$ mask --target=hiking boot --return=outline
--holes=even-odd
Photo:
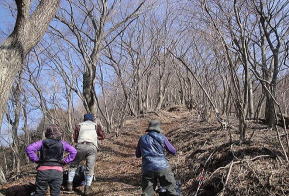
[[[72,191],[73,189],[73,187],[72,182],[68,182],[67,185],[67,191]]]
[[[93,191],[91,186],[89,186],[85,185],[84,190],[84,195],[87,196],[92,195]]]

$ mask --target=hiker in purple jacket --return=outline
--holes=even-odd
[[[142,188],[143,192],[142,196],[152,196],[157,184],[157,180],[159,180],[161,186],[167,190],[166,195],[171,196],[177,196],[176,187],[176,182],[172,171],[171,170],[169,163],[165,156],[165,150],[174,155],[176,154],[176,150],[172,144],[168,140],[161,132],[162,131],[160,127],[160,121],[156,120],[151,120],[146,134],[140,137],[136,150],[136,157],[142,157]]]
[[[36,189],[35,196],[43,196],[46,192],[49,184],[50,190],[50,196],[60,196],[60,190],[63,179],[63,165],[67,164],[73,161],[77,153],[76,149],[72,146],[66,142],[61,140],[62,133],[59,131],[59,127],[55,125],[52,125],[47,128],[45,135],[46,139],[38,141],[29,145],[26,149],[26,153],[31,161],[38,164],[37,169],[36,184]],[[65,157],[63,158],[64,151],[70,153]],[[40,156],[38,157],[37,153],[39,150]]]

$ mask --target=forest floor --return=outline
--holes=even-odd
[[[279,148],[279,144],[276,138],[276,133],[264,125],[253,122],[250,122],[247,134],[248,141],[243,144],[238,144],[239,135],[235,129],[223,130],[217,122],[200,122],[195,112],[186,110],[181,107],[172,108],[174,110],[162,111],[157,114],[153,113],[147,114],[141,117],[126,120],[124,128],[120,132],[120,136],[108,135],[106,140],[101,141],[95,168],[95,180],[93,183],[94,196],[124,196],[141,195],[141,159],[135,158],[135,150],[139,137],[145,133],[149,120],[153,119],[157,119],[161,120],[164,133],[179,151],[176,156],[167,156],[177,179],[181,181],[182,185],[182,192],[184,196],[192,196],[196,195],[203,196],[226,195],[258,195],[262,196],[273,195],[289,195],[289,169]],[[35,176],[24,175],[20,178],[2,186],[1,189],[6,191],[6,195],[16,196],[15,191],[24,187],[27,189],[29,182],[34,183]],[[61,193],[68,196],[81,195],[83,192],[83,186],[75,189],[74,194]],[[233,127],[237,125],[234,119],[229,119]],[[229,132],[232,134],[232,142],[230,142]],[[23,168],[31,168],[31,165]],[[18,195],[24,196],[23,192]]]

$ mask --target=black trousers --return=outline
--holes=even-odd
[[[177,192],[176,191],[176,183],[173,172],[172,172],[170,168],[159,171],[155,171],[147,172],[143,173],[142,178],[142,189],[143,191],[142,196],[150,196],[154,195],[155,189],[157,184],[157,180],[159,180],[161,186],[167,190],[167,194],[165,195],[172,196],[178,196]]]
[[[50,190],[50,195],[53,196],[59,196],[60,194],[60,190],[63,179],[63,172],[56,170],[52,169],[50,170],[38,171],[36,178],[36,189],[35,196],[44,196],[47,190],[49,184]]]

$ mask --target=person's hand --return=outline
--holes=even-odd
[[[63,165],[63,166],[67,164],[63,161],[65,160],[61,160],[61,161],[58,162]]]

